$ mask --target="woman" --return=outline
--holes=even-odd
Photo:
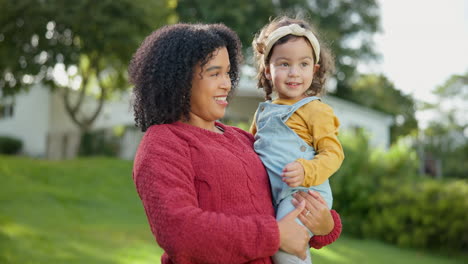
[[[270,256],[280,249],[303,258],[304,249],[308,241],[306,229],[295,222],[296,216],[317,235],[309,243],[316,248],[332,242],[339,236],[341,226],[337,212],[330,213],[317,194],[313,196],[303,193],[297,198],[295,210],[279,221],[275,220],[268,179],[264,166],[253,150],[253,136],[237,128],[224,125],[216,121],[224,116],[229,96],[238,82],[241,56],[239,39],[235,33],[224,25],[178,24],[161,28],[147,37],[135,54],[129,67],[130,80],[134,85],[134,107],[136,124],[145,132],[135,158],[133,176],[137,190],[143,203],[153,234],[165,253],[162,257],[161,263],[271,263]]]

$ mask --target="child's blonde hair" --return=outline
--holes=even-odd
[[[278,28],[294,24],[296,24],[303,28],[312,32],[317,38],[318,35],[309,23],[302,19],[293,19],[289,17],[283,16],[274,19],[261,29],[260,33],[257,33],[252,43],[257,69],[257,87],[262,88],[265,92],[265,98],[270,101],[273,90],[271,82],[266,78],[265,73],[266,66],[267,66],[276,45],[285,43],[291,40],[299,38],[305,38],[310,43],[308,39],[302,36],[288,35],[284,36],[274,43],[269,53],[265,55],[267,44],[266,42],[270,34]],[[328,76],[329,75],[334,72],[334,60],[331,52],[324,43],[319,40],[320,46],[320,53],[319,62],[320,68],[314,73],[314,77],[311,85],[306,92],[307,96],[324,94],[324,85]],[[314,61],[318,61],[317,60],[314,55]],[[313,54],[315,54],[314,49]]]

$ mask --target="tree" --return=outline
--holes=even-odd
[[[418,125],[415,116],[415,103],[412,97],[408,95],[404,95],[401,91],[396,89],[393,83],[387,79],[384,75],[369,74],[365,75],[360,75],[351,87],[351,100],[357,102],[362,105],[384,112],[393,116],[395,121],[391,128],[391,142],[395,142],[397,138],[404,135],[408,135],[412,132],[417,130]]]
[[[425,103],[421,109],[430,113],[433,117],[423,132],[424,155],[427,157],[429,155],[440,161],[441,166],[440,170],[444,177],[464,178],[468,178],[468,165],[466,161],[468,160],[468,106],[466,103],[468,100],[468,71],[467,73],[458,75],[453,75],[443,84],[437,87],[433,93],[436,97],[436,103]]]
[[[0,58],[0,89],[2,96],[13,95],[28,88],[35,83],[43,83],[51,88],[62,92],[66,110],[75,124],[84,132],[88,131],[101,111],[104,101],[109,98],[114,91],[126,89],[128,86],[126,80],[126,70],[129,60],[143,38],[158,26],[167,22],[170,12],[164,1],[122,0],[104,0],[100,1],[82,0],[78,1],[54,0],[0,0]],[[98,100],[95,109],[86,115],[81,111],[86,95],[94,94]],[[70,96],[72,89],[78,93],[77,99],[74,103]],[[61,69],[61,77],[56,76]]]
[[[447,126],[452,129],[460,131],[464,131],[467,129],[468,121],[467,112],[468,114],[468,106],[466,103],[468,100],[468,72],[464,74],[452,75],[444,84],[437,87],[433,93],[438,100],[438,103],[425,105],[427,109],[437,109],[439,116],[439,120]]]
[[[225,1],[222,2],[214,0],[179,0],[175,10],[180,22],[188,22],[219,23],[223,23],[230,27],[238,34],[245,48],[249,47],[253,39],[254,33],[260,29],[268,20],[268,17],[276,13],[272,1],[268,0],[250,1],[251,0]]]
[[[377,58],[377,56],[373,48],[372,35],[379,30],[379,10],[376,0],[357,0],[353,1],[335,0],[262,0],[252,1],[248,0],[228,1],[220,2],[216,0],[178,0],[176,11],[180,21],[191,22],[203,21],[209,23],[222,22],[233,29],[238,33],[245,48],[250,47],[254,34],[260,30],[268,21],[269,17],[284,14],[294,15],[302,13],[310,17],[311,21],[331,47],[336,56],[337,74],[336,72],[337,84],[336,95],[349,100],[351,93],[351,84],[356,71],[357,61]]]

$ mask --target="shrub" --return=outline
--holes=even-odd
[[[442,164],[442,171],[443,177],[452,178],[464,179],[468,180],[468,163],[466,162],[468,159],[468,141],[465,140],[465,144],[456,147],[452,152],[448,153],[440,153]]]
[[[370,211],[365,226],[363,227],[364,235],[368,237],[377,237],[400,246],[436,249],[444,248],[449,250],[464,251],[468,250],[468,199],[468,183],[462,180],[454,181],[440,181],[424,178],[419,181],[398,183],[392,180],[387,183],[382,190],[374,194],[369,201]]]
[[[468,197],[468,180],[449,181],[435,180],[418,175],[418,160],[415,151],[402,144],[396,144],[387,152],[371,150],[367,143],[366,137],[361,134],[341,136],[346,158],[340,170],[330,179],[334,197],[334,208],[340,212],[344,226],[344,231],[358,237],[371,237],[394,243],[404,247],[412,247],[444,249],[461,251],[468,250]]]
[[[6,136],[0,136],[0,153],[4,154],[8,154],[10,155],[18,153],[21,149],[23,144],[21,140],[12,137]]]
[[[118,136],[114,134],[112,130],[104,129],[105,130],[100,130],[89,132],[84,133],[81,138],[81,142],[79,152],[79,156],[95,156],[97,155],[114,157],[118,155],[120,148],[120,140]]]
[[[370,213],[369,198],[382,187],[383,181],[389,179],[399,180],[412,178],[416,175],[418,166],[417,156],[415,152],[407,147],[403,144],[395,144],[389,151],[385,152],[378,150],[374,150],[369,146],[367,138],[363,133],[347,134],[340,137],[345,153],[345,159],[341,167],[336,174],[332,176],[330,180],[332,187],[334,199],[334,207],[338,209],[340,213],[345,215],[343,222],[347,227],[347,232],[355,236],[359,237],[363,235],[362,225],[363,217]]]

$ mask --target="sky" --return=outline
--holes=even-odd
[[[374,38],[377,51],[381,54],[382,58],[380,62],[360,66],[361,71],[382,73],[393,82],[396,88],[401,90],[406,94],[410,94],[417,99],[431,102],[435,99],[430,92],[443,83],[452,75],[466,73],[468,69],[468,0],[379,0],[381,15],[381,27],[383,32],[376,34]],[[418,119],[424,119],[429,117],[418,116]]]

